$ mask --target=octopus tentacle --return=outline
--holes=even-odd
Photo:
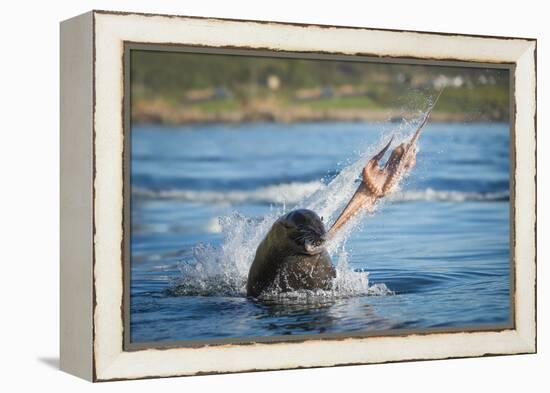
[[[413,168],[416,162],[416,144],[422,130],[426,124],[443,90],[441,90],[414,133],[409,142],[404,142],[398,145],[392,152],[385,165],[381,168],[379,163],[393,142],[393,136],[387,144],[375,155],[368,161],[362,171],[362,181],[358,188],[325,236],[328,239],[334,236],[336,232],[346,224],[360,209],[365,208],[372,210],[375,204],[378,199],[385,196],[393,191],[405,173]]]

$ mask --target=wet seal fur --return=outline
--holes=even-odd
[[[298,290],[331,289],[333,279],[336,275],[331,259],[324,246],[326,232],[323,222],[315,212],[305,209],[298,209],[290,212],[276,220],[269,231],[256,250],[256,254],[250,269],[247,282],[247,295],[257,297],[266,292],[287,292]]]

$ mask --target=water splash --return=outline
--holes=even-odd
[[[193,248],[193,258],[179,263],[181,275],[168,290],[168,294],[180,296],[246,296],[246,283],[248,272],[254,258],[256,249],[277,218],[288,211],[287,206],[284,204],[277,208],[272,208],[268,214],[258,218],[247,217],[235,212],[228,216],[219,218],[219,224],[224,237],[222,244],[216,247],[209,244],[199,244]],[[337,273],[332,290],[296,291],[289,293],[278,293],[264,294],[262,299],[267,301],[308,303],[337,298],[364,295],[385,295],[393,293],[383,284],[369,284],[368,272],[352,270],[349,264],[349,258],[345,246],[346,240],[352,232],[360,229],[366,215],[373,213],[362,212],[356,215],[331,241],[327,246],[327,250],[333,259]],[[303,207],[313,210],[328,223],[333,222],[357,188],[361,171],[367,160],[388,141],[390,132],[384,132],[378,142],[365,151],[358,153],[356,158],[341,170],[337,176],[330,181],[324,180],[308,184],[309,190],[296,199],[296,192],[290,194],[287,199],[283,198],[279,200],[289,202],[295,207]],[[422,113],[415,122],[403,122],[391,131],[395,141],[401,141],[410,133],[422,118]],[[295,186],[286,189],[295,191]],[[279,198],[285,194],[280,192]]]
[[[176,280],[169,292],[174,295],[231,296],[246,296],[246,282],[249,268],[254,258],[256,248],[270,228],[273,223],[284,211],[284,207],[280,210],[273,210],[262,218],[250,218],[236,212],[229,216],[219,217],[219,222],[224,238],[223,243],[217,247],[210,244],[200,243],[193,248],[193,259],[178,264],[182,276]]]

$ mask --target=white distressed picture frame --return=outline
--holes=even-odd
[[[61,23],[61,369],[91,381],[98,381],[327,366],[526,353],[536,352],[536,50],[536,39],[489,37],[279,23],[93,11]],[[514,207],[512,211],[514,279],[514,328],[496,331],[411,334],[355,338],[309,339],[302,342],[260,342],[246,345],[230,344],[160,349],[124,350],[124,274],[123,236],[124,220],[124,43],[139,43],[311,53],[371,56],[383,59],[407,59],[514,64],[514,133],[512,150],[515,155],[510,200]]]

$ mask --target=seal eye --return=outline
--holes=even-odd
[[[288,229],[292,229],[295,228],[295,224],[294,226],[291,222],[285,221],[281,221],[281,225],[282,224],[284,228]]]

